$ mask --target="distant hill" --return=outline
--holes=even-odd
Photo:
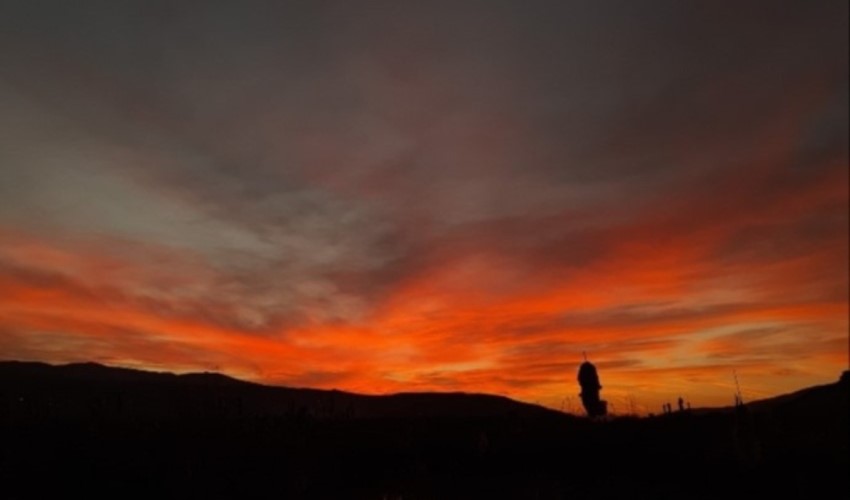
[[[46,498],[83,495],[87,498],[159,498],[426,498],[588,499],[603,498],[828,498],[847,488],[850,381],[846,375],[840,381],[733,408],[679,412],[653,418],[617,418],[599,423],[493,395],[453,393],[417,393],[371,396],[335,391],[263,386],[212,373],[178,375],[109,367],[91,363],[53,366],[41,363],[0,362],[0,481],[3,498]]]
[[[335,390],[306,389],[269,386],[239,380],[216,373],[193,373],[180,375],[105,366],[97,363],[79,363],[64,365],[52,365],[44,363],[9,361],[0,363],[0,400],[5,400],[6,412],[18,416],[113,416],[126,415],[150,417],[216,417],[299,415],[324,418],[449,417],[520,416],[525,417],[551,416],[564,417],[561,413],[535,405],[515,401],[502,396],[464,393],[403,393],[379,396],[364,395]]]
[[[850,393],[850,371],[845,371],[838,382],[800,389],[794,392],[749,402],[744,405],[749,410],[760,413],[795,413],[803,410],[809,415],[834,414],[843,406],[845,413]],[[698,408],[692,411],[697,414],[730,413],[735,411],[735,406],[712,408]]]
[[[274,415],[300,413],[324,417],[339,416],[365,418],[386,417],[515,416],[560,416],[564,414],[540,406],[516,401],[502,396],[472,393],[401,393],[380,396],[364,395],[342,391],[269,386],[240,380],[214,372],[178,374],[113,367],[91,362],[54,365],[38,362],[2,361],[0,365],[0,398],[10,398],[12,406],[27,406],[27,398],[48,406],[41,409],[56,414],[90,413],[98,405],[138,414],[163,416],[207,413],[221,415]],[[846,371],[839,382],[807,388],[791,393],[747,403],[747,408],[758,412],[831,415],[842,414],[835,405],[847,405],[850,377]],[[694,409],[695,414],[726,413],[734,411],[734,407]]]
[[[768,410],[773,411],[787,409],[797,406],[805,406],[811,411],[816,411],[819,407],[830,406],[842,399],[837,397],[841,391],[846,391],[850,385],[850,380],[844,373],[840,381],[836,383],[822,385],[806,388],[790,393],[770,398],[754,401],[746,405],[756,410]]]
[[[850,405],[850,371],[845,371],[839,381],[833,383],[808,387],[786,394],[748,402],[744,406],[750,413],[799,421],[807,425],[813,421],[829,422],[848,414],[848,405]],[[726,406],[718,408],[694,408],[694,413],[698,415],[704,415],[735,412],[735,406]]]

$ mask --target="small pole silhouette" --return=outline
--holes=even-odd
[[[733,369],[733,375],[736,387],[735,400],[736,403],[735,406],[743,406],[743,400],[738,379],[736,370]]]

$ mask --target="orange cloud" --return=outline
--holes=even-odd
[[[540,6],[487,13],[458,9],[451,23],[427,2],[411,11],[317,12],[312,29],[283,30],[244,12],[257,31],[216,29],[231,11],[205,10],[202,24],[192,11],[154,33],[110,12],[84,22],[91,28],[80,34],[76,23],[36,23],[10,31],[9,78],[0,91],[9,112],[0,116],[1,163],[13,181],[0,195],[0,347],[2,357],[58,362],[90,360],[161,370],[218,370],[256,381],[361,391],[452,390],[492,392],[577,411],[575,372],[585,350],[601,370],[603,394],[618,411],[652,412],[681,395],[697,406],[729,404],[736,371],[748,400],[834,380],[848,366],[848,184],[846,92],[846,5],[801,2],[785,15],[767,21],[742,11],[718,38],[712,15],[697,15],[684,3],[658,16],[619,16],[604,8],[553,16]],[[174,39],[176,50],[144,55],[152,40]],[[184,45],[186,28],[207,43]],[[269,19],[300,19],[284,7]],[[298,53],[298,46],[321,50],[323,58]],[[127,59],[120,51],[129,46],[144,57]],[[137,79],[150,74],[151,89]]]

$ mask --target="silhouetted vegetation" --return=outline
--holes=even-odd
[[[813,388],[772,400],[748,403],[744,414],[734,408],[677,412],[665,418],[624,418],[601,421],[575,417],[497,397],[456,394],[413,394],[373,398],[339,392],[268,388],[215,375],[173,376],[85,365],[66,367],[0,363],[0,478],[4,498],[100,497],[143,498],[441,498],[682,498],[764,498],[816,498],[833,489],[845,492],[848,460],[848,382]]]

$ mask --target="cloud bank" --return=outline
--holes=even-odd
[[[848,362],[848,62],[846,2],[744,2],[729,6],[676,2],[465,2],[147,2],[78,6],[5,1],[0,14],[0,347],[3,359],[90,360],[173,370],[215,369],[264,382],[378,392],[405,390],[456,390],[496,392],[557,407],[573,404],[576,366],[585,350],[598,363],[609,400],[651,411],[682,393],[698,404],[727,404],[736,368],[750,398],[835,379]]]

